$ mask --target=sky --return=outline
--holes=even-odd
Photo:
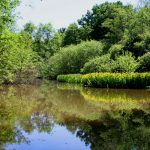
[[[17,24],[18,28],[21,29],[25,23],[30,22],[35,23],[33,24],[37,25],[40,23],[51,23],[55,29],[60,29],[58,28],[66,27],[70,24],[75,22],[82,17],[82,15],[86,14],[87,10],[91,10],[92,7],[96,4],[100,4],[106,1],[107,0],[22,0],[21,4],[20,5],[17,9],[16,11],[18,15]],[[120,0],[125,4],[133,4],[134,6],[137,4],[138,0]],[[108,0],[108,2],[114,2],[119,0]]]

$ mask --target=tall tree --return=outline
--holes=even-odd
[[[64,46],[67,45],[74,44],[78,44],[80,42],[80,38],[79,31],[78,27],[76,23],[72,23],[74,24],[70,24],[68,28],[66,29],[64,37],[64,41],[63,42]]]
[[[53,37],[54,33],[54,31],[51,24],[49,23],[47,24],[40,24],[37,29],[35,36],[34,44],[35,43],[34,49],[37,53],[38,51],[39,56],[40,56],[45,59],[46,58],[48,58],[51,54],[51,41]]]
[[[36,28],[37,28],[33,23],[29,22],[25,24],[24,27],[23,31],[24,31],[30,34],[32,37],[32,39],[34,35],[35,37]]]
[[[3,27],[1,26],[5,25],[8,27],[12,27],[10,26],[14,23],[15,19],[15,13],[14,11],[17,6],[18,5],[19,5],[20,0],[1,0],[0,3],[0,26]]]
[[[119,2],[111,3],[106,2],[104,3],[99,5],[95,5],[92,9],[92,11],[88,11],[80,20],[78,20],[79,25],[81,25],[83,27],[89,27],[91,31],[89,37],[90,35],[91,39],[100,40],[106,38],[105,35],[109,32],[111,32],[111,28],[110,30],[109,26],[104,26],[103,24],[106,20],[110,19],[111,20],[115,18],[117,13],[118,13],[117,10],[119,11],[119,9],[127,9],[125,8],[129,6],[124,6],[121,2],[117,1]],[[122,18],[124,17],[122,16],[121,16]]]

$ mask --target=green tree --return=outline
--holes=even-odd
[[[108,34],[109,31],[111,31],[109,27],[108,26],[104,26],[103,23],[107,20],[108,22],[108,19],[112,20],[116,17],[117,11],[121,12],[123,14],[120,14],[121,17],[120,24],[122,20],[124,16],[124,15],[122,11],[123,9],[127,9],[129,7],[127,6],[122,6],[124,5],[120,2],[112,3],[105,2],[105,3],[99,5],[95,5],[92,9],[92,11],[88,11],[80,20],[78,20],[79,25],[81,25],[83,27],[89,28],[90,30],[89,37],[92,39],[98,40],[106,38],[105,35]],[[119,19],[118,17],[117,21]]]
[[[0,3],[0,26],[3,27],[1,26],[5,25],[10,28],[12,27],[12,25],[15,21],[15,11],[14,13],[15,8],[19,5],[20,0],[1,0]],[[1,33],[1,29],[0,31]]]
[[[131,52],[137,57],[141,56],[146,53],[150,50],[150,43],[149,45],[150,37],[150,25],[149,27],[150,22],[150,18],[149,16],[150,12],[150,8],[149,7],[146,7],[142,8],[135,13],[133,19],[129,22],[130,24],[129,29],[125,31],[124,35],[123,40],[122,40],[125,46],[125,49],[129,50]]]
[[[110,53],[110,58],[114,60],[118,57],[124,53],[123,47],[124,49],[123,45],[119,44],[115,44],[111,46],[108,52]]]
[[[74,44],[79,44],[81,41],[85,41],[89,39],[88,35],[90,31],[91,30],[87,27],[83,27],[85,28],[81,27],[80,27],[75,23],[71,24],[70,24],[68,28],[65,30],[64,35],[63,44],[64,46]]]
[[[131,5],[124,7],[119,7],[113,8],[113,11],[111,15],[114,17],[106,18],[105,20],[102,24],[102,26],[108,29],[108,31],[105,35],[106,38],[110,40],[108,41],[112,43],[116,43],[120,41],[121,41],[124,34],[124,32],[127,28],[128,30],[129,22],[133,17],[134,13],[133,9]]]
[[[31,76],[35,74],[35,72],[33,73],[36,67],[35,63],[36,59],[35,58],[36,54],[31,50],[32,40],[31,42],[27,36],[26,38],[26,34],[13,33],[8,30],[5,30],[4,35],[3,33],[0,37],[0,54],[1,52],[0,59],[0,63],[1,61],[0,68],[0,81],[3,82],[18,82],[18,79],[26,78],[27,80]],[[34,74],[31,74],[32,73]]]
[[[47,24],[40,24],[37,29],[35,36],[34,45],[34,49],[38,54],[41,58],[46,59],[47,59],[52,55],[51,52],[52,52],[51,45],[51,41],[53,37],[54,31],[51,24],[49,23]]]
[[[34,35],[35,37],[36,27],[33,23],[29,22],[30,23],[26,23],[24,26],[23,32],[24,31],[28,33],[32,36],[33,39]]]
[[[76,44],[80,43],[79,30],[77,24],[73,23],[74,24],[70,24],[68,28],[66,29],[64,38],[63,43],[64,47],[66,45],[74,44]]]

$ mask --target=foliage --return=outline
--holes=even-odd
[[[32,39],[35,35],[36,26],[31,22],[29,22],[25,24],[24,27],[23,31],[24,31],[30,34],[32,37]]]
[[[51,46],[51,42],[50,42],[53,36],[54,31],[53,30],[52,26],[49,22],[48,24],[40,24],[37,28],[37,32],[36,30],[34,41],[35,41],[34,44],[34,51],[36,51],[40,57],[42,57],[44,59],[48,59],[51,55],[52,51]]]
[[[149,64],[150,40],[150,25],[149,27],[150,19],[149,15],[150,13],[149,0],[141,0],[138,7],[136,9],[131,5],[125,5],[121,2],[106,2],[95,6],[79,19],[77,23],[72,23],[66,28],[62,28],[57,31],[54,30],[51,23],[43,24],[42,23],[36,26],[31,22],[26,23],[22,31],[18,32],[15,31],[14,25],[16,17],[15,13],[15,9],[19,4],[21,0],[4,0],[0,2],[0,54],[1,52],[0,61],[1,61],[0,68],[0,82],[14,82],[18,78],[27,77],[34,74],[43,77],[56,79],[57,75],[62,74],[72,74],[98,72],[122,72],[149,71]]]
[[[22,76],[27,76],[28,79],[30,75],[31,77],[31,73],[36,67],[35,63],[36,61],[36,57],[35,59],[36,54],[32,51],[31,47],[32,41],[29,40],[25,34],[21,34],[11,33],[10,31],[6,30],[0,37],[0,54],[1,52],[0,59],[0,63],[1,61],[0,68],[0,74],[1,74],[0,78],[1,82],[13,82],[17,80],[21,80]],[[35,72],[32,74],[33,75]]]
[[[112,67],[112,71],[115,72],[135,72],[136,68],[137,70],[138,64],[138,63],[132,55],[131,53],[125,53],[125,55],[121,55],[117,57],[115,61],[113,62]]]
[[[10,28],[11,28],[11,27],[15,21],[15,16],[14,9],[15,9],[17,5],[19,5],[20,0],[1,0],[0,3],[0,26],[3,27],[1,26],[5,25]],[[1,28],[0,31],[1,33]]]
[[[118,57],[124,53],[123,46],[124,45],[119,44],[115,44],[113,45],[109,48],[110,58],[114,60],[118,58]]]
[[[143,7],[145,8],[141,8],[138,12],[134,13],[133,18],[129,21],[129,25],[128,29],[124,32],[124,35],[122,40],[125,46],[125,50],[126,49],[133,53],[135,57],[137,57],[141,56],[149,51],[150,47],[149,43],[150,39],[150,28],[149,24],[150,20],[149,13],[150,15],[150,8],[148,7]]]
[[[82,42],[82,43],[77,45],[77,46],[72,45],[65,48],[64,48],[57,53],[49,59],[49,72],[48,76],[51,78],[56,78],[57,75],[61,74],[80,73],[80,69],[83,68],[84,64],[91,58],[93,58],[97,56],[101,56],[103,51],[103,46],[101,42],[92,41],[88,41],[86,42]]]
[[[83,39],[84,41],[88,39],[88,33],[91,31],[89,30],[91,29],[87,28],[77,27],[79,26],[75,23],[72,24],[71,23],[67,29],[66,29],[64,33],[63,46],[74,44],[79,44]]]
[[[78,44],[80,43],[80,39],[79,30],[77,24],[73,23],[75,24],[70,24],[68,28],[66,29],[65,34],[63,41],[63,45],[66,46],[64,45]]]
[[[85,64],[83,68],[81,69],[81,73],[82,73],[86,74],[85,73],[100,72],[111,72],[112,67],[111,69],[111,67],[113,62],[114,61],[110,59],[110,55],[106,54],[108,55],[105,55],[98,57],[95,58],[90,60],[86,63]]]
[[[129,6],[125,8],[121,7],[118,7],[114,8],[113,12],[112,13],[113,17],[107,18],[106,19],[102,24],[102,26],[108,29],[109,30],[105,35],[106,39],[107,37],[111,43],[116,43],[120,41],[121,41],[122,38],[124,34],[124,32],[128,27],[128,25],[129,19],[130,21],[132,17],[133,19],[133,10],[131,6]]]
[[[138,71],[144,72],[149,71],[150,71],[150,52],[147,53],[141,57],[139,59],[139,64]]]
[[[121,35],[123,30],[124,32],[125,27],[126,27],[124,23],[126,23],[126,18],[127,20],[129,15],[128,12],[130,9],[131,11],[133,10],[129,7],[131,6],[122,6],[124,5],[120,2],[112,3],[106,2],[104,3],[99,5],[95,5],[92,9],[92,10],[87,12],[80,20],[78,20],[79,25],[80,25],[83,27],[89,27],[89,28],[91,32],[89,33],[91,38],[92,39],[99,40],[105,38],[106,35],[111,33],[111,31],[113,31],[112,33],[118,35],[118,30]],[[114,38],[112,39],[117,40],[119,36],[113,36],[110,38]],[[115,31],[114,29],[115,27]],[[116,31],[117,29],[117,33]]]

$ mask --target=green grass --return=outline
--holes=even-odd
[[[140,89],[147,88],[145,87],[150,86],[150,73],[89,73],[91,74],[81,75],[77,74],[63,75],[59,75],[57,78],[57,79],[59,82],[76,83],[80,83],[84,86],[92,87],[105,88],[127,88],[132,89],[130,88]]]
[[[82,83],[82,75],[78,74],[70,74],[68,75],[58,75],[57,77],[57,81],[61,82],[72,83]]]

